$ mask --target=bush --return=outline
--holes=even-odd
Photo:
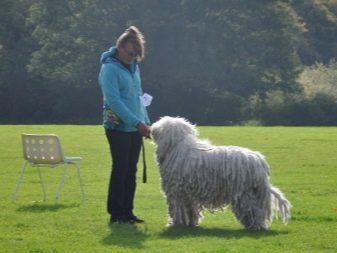
[[[304,93],[286,94],[280,91],[275,91],[267,94],[267,98],[262,102],[260,100],[256,107],[256,113],[264,125],[285,125],[304,126],[337,125],[337,103],[333,95],[318,93],[314,96],[310,97],[304,95]]]

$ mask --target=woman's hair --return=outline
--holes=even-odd
[[[132,44],[137,54],[137,59],[138,63],[140,61],[144,58],[145,54],[145,50],[144,46],[145,42],[143,34],[140,32],[138,28],[134,26],[130,26],[130,27],[126,29],[124,33],[120,35],[120,36],[117,40],[116,44],[117,48],[122,47],[128,43]]]

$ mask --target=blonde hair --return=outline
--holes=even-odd
[[[117,40],[116,44],[117,48],[125,46],[127,43],[131,43],[135,50],[137,54],[137,61],[139,62],[144,58],[145,54],[145,48],[144,46],[145,42],[143,34],[142,34],[138,28],[134,26],[130,26],[130,27],[126,29],[124,33],[120,35],[120,36]]]

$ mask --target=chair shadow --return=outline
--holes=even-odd
[[[146,239],[148,237],[137,225],[127,224],[111,224],[110,223],[109,228],[112,232],[104,238],[102,239],[101,243],[105,245],[115,245],[123,247],[134,248],[142,248],[144,247],[143,243]]]
[[[288,231],[277,231],[271,230],[255,231],[243,229],[237,229],[215,228],[191,227],[169,227],[158,236],[170,239],[182,238],[182,236],[186,237],[190,237],[209,236],[223,238],[242,238],[247,237],[257,239],[263,237],[276,236],[284,234],[288,234]]]
[[[63,204],[59,204],[55,205],[56,204],[38,203],[34,203],[32,204],[26,205],[18,207],[16,210],[20,212],[31,212],[35,213],[46,212],[56,212],[60,210],[65,209],[78,207],[81,205],[77,204],[71,204],[67,205]]]

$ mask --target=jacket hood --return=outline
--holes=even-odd
[[[117,51],[117,47],[112,47],[107,51],[102,53],[100,60],[101,64],[110,63],[116,63],[122,66],[121,62],[118,60],[112,57],[111,56],[115,54]],[[133,60],[130,65],[132,74],[133,73],[135,73],[137,66],[137,62],[134,60]]]
[[[110,62],[112,61],[111,56],[115,54],[117,51],[117,47],[112,47],[107,51],[102,53],[100,60],[100,61],[102,64],[105,63]]]

